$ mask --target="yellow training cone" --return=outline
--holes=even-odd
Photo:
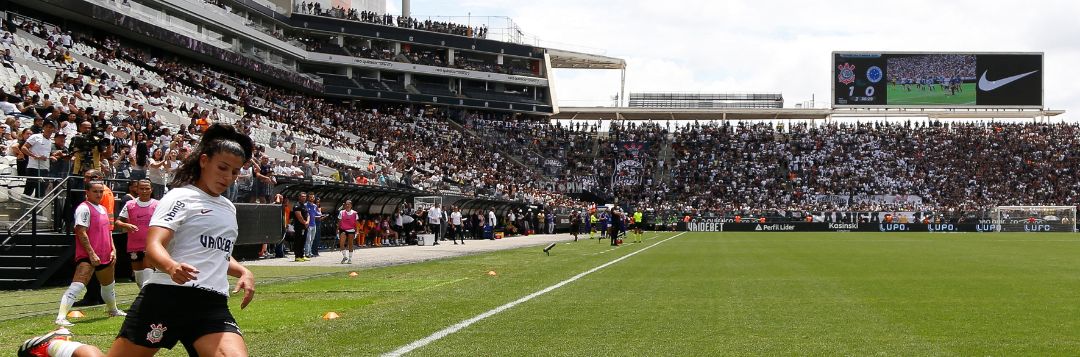
[[[358,273],[354,271],[355,272],[351,272],[347,275],[349,275],[349,277],[355,277],[359,275]]]
[[[85,317],[85,314],[82,312],[78,310],[73,310],[75,311],[70,311],[67,315],[67,317],[72,318],[80,318]]]
[[[325,320],[330,320],[335,319],[341,317],[335,312],[328,312],[321,317]]]
[[[487,274],[491,276],[497,276],[497,273],[494,271],[489,271]]]

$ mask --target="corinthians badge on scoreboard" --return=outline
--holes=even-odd
[[[855,72],[856,67],[849,63],[845,63],[837,67],[840,71],[838,75],[838,79],[841,83],[846,84],[852,84],[855,80]]]

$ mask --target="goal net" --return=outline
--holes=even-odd
[[[992,220],[996,230],[1002,232],[1076,232],[1076,206],[1000,206],[994,208],[991,213]]]

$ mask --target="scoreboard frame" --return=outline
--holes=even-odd
[[[831,98],[830,103],[832,108],[849,109],[859,108],[878,109],[1043,109],[1045,105],[1045,52],[1000,52],[930,51],[832,51],[830,55],[831,68],[830,72],[830,92]],[[949,55],[975,55],[978,62],[978,56],[1039,56],[1038,73],[1040,77],[1040,82],[1038,90],[1038,104],[986,104],[964,105],[940,104],[933,103],[921,104],[838,104],[839,99],[837,89],[841,85],[838,81],[839,67],[843,63],[838,60],[840,55],[863,56],[867,58],[873,56],[880,56],[884,62],[891,56]],[[888,70],[886,67],[883,81],[887,92],[888,82]],[[976,83],[981,74],[976,72]]]

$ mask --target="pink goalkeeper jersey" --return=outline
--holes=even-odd
[[[102,212],[89,202],[84,201],[82,204],[89,210],[89,225],[87,228],[87,234],[90,245],[100,260],[100,264],[105,265],[111,263],[112,247],[111,234],[109,216],[107,212]],[[88,259],[88,253],[81,244],[76,243],[75,260]]]
[[[341,211],[339,215],[339,229],[346,231],[354,231],[357,227],[358,213],[354,211]]]
[[[127,252],[140,252],[145,250],[147,233],[150,227],[150,221],[158,204],[157,200],[151,199],[149,205],[145,207],[140,206],[137,200],[131,200],[126,203],[124,209],[127,214],[126,218],[128,223],[135,225],[140,229],[137,231],[128,233]]]

